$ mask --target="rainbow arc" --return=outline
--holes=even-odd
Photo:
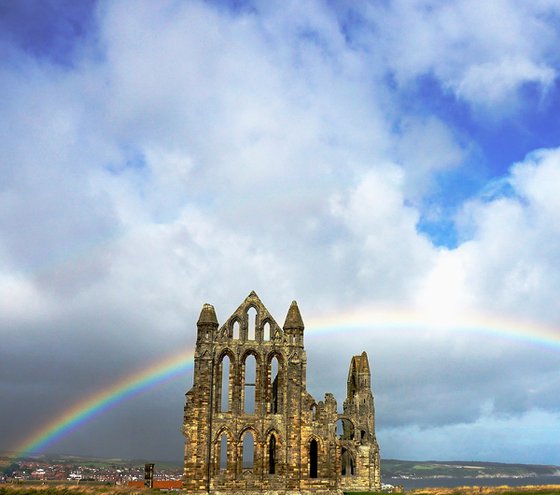
[[[460,322],[435,320],[424,315],[410,311],[380,311],[351,312],[308,319],[306,334],[312,337],[324,334],[340,334],[340,332],[369,333],[381,330],[396,329],[419,330],[430,329],[479,335],[490,338],[507,339],[560,351],[560,330],[533,322],[485,316],[462,318]],[[182,376],[192,369],[194,354],[191,348],[177,354],[167,357],[145,369],[127,376],[105,388],[86,397],[67,409],[28,437],[16,448],[13,457],[22,457],[43,451],[96,417],[149,389]]]
[[[127,376],[112,384],[102,390],[88,396],[64,411],[26,439],[17,447],[12,457],[16,458],[44,451],[48,447],[70,434],[96,417],[106,412],[119,404],[131,399],[145,391],[182,376],[192,368],[194,354],[192,350],[188,349],[158,362],[147,368]]]

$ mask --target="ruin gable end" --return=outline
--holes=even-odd
[[[327,392],[323,401],[317,401],[306,391],[306,373],[307,361],[304,345],[304,324],[296,301],[292,302],[281,328],[255,293],[251,293],[221,327],[213,306],[204,303],[197,325],[193,386],[186,394],[182,432],[185,438],[183,486],[189,492],[197,494],[266,493],[314,494],[327,495],[355,491],[379,491],[381,487],[379,447],[375,435],[375,415],[369,361],[366,353],[352,357],[348,374],[347,395],[343,403],[343,413],[339,414],[334,396]]]

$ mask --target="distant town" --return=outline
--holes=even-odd
[[[21,459],[15,459],[8,453],[0,453],[0,483],[107,484],[121,486],[134,486],[134,482],[144,482],[144,467],[147,462],[155,463],[154,482],[178,481],[182,479],[182,468],[178,463],[146,460],[109,459],[64,455],[43,455]],[[383,463],[383,478],[387,487],[400,485],[409,488],[420,486],[446,486],[475,484],[480,485],[505,484],[515,485],[530,484],[560,484],[560,467],[551,465],[508,464],[487,462],[435,461],[409,461],[385,459]]]
[[[91,482],[118,485],[127,485],[132,481],[144,481],[144,461],[136,461],[89,458],[66,456],[40,456],[36,458],[13,459],[6,455],[0,455],[0,482],[5,483],[40,481],[50,481],[84,483]],[[154,480],[180,480],[182,475],[182,468],[169,463],[156,463],[155,467]]]

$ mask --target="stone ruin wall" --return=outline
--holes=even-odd
[[[282,329],[276,322],[253,291],[220,328],[212,305],[204,305],[198,321],[193,386],[186,394],[183,430],[185,438],[184,471],[184,488],[193,493],[231,494],[235,492],[254,493],[268,492],[332,494],[344,491],[371,491],[380,489],[380,470],[379,449],[375,436],[375,417],[369,365],[366,353],[352,358],[348,378],[348,388],[342,414],[337,414],[337,404],[333,394],[327,393],[324,400],[317,402],[306,390],[306,355],[303,344],[304,323],[295,300],[291,305]],[[343,423],[342,434],[336,434],[337,420]],[[250,372],[251,362],[256,363],[254,377]],[[250,311],[255,315],[253,326],[249,320]]]

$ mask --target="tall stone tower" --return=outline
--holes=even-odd
[[[338,414],[336,401],[331,393],[326,394],[323,401],[317,401],[306,391],[306,374],[307,360],[303,344],[304,324],[296,301],[292,302],[282,328],[277,324],[254,291],[245,300],[220,328],[213,306],[204,304],[197,323],[193,387],[187,392],[183,428],[185,439],[184,470],[184,486],[189,492],[203,494],[282,492],[327,495],[349,491],[371,491],[380,489],[380,472],[379,449],[375,436],[375,417],[369,364],[366,352],[352,358],[348,378],[348,388],[342,414]]]

